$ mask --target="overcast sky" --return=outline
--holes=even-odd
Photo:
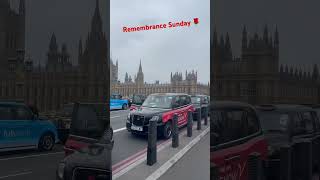
[[[78,58],[78,44],[81,37],[84,43],[90,29],[92,16],[94,12],[96,1],[94,0],[26,0],[26,9],[27,13],[26,22],[26,53],[30,55],[37,65],[39,61],[43,64],[46,62],[47,58],[46,54],[48,50],[50,39],[53,32],[55,33],[60,50],[62,43],[66,43],[73,62],[77,64]],[[99,0],[100,4],[100,11],[103,21],[106,22],[106,0]],[[17,8],[19,0],[10,0],[13,7]],[[106,23],[104,23],[104,31],[106,31]]]
[[[217,0],[215,3],[215,17],[216,27],[219,33],[224,32],[229,32],[233,49],[236,55],[240,55],[242,27],[244,23],[248,26],[247,31],[252,34],[256,31],[263,32],[264,25],[268,23],[270,29],[274,30],[277,24],[280,38],[280,62],[295,65],[299,65],[307,67],[311,67],[312,64],[320,62],[319,52],[320,48],[319,44],[320,42],[320,25],[319,21],[320,13],[319,9],[320,5],[320,1],[316,0],[300,1],[302,0],[221,0]]]
[[[209,50],[210,32],[209,19],[210,16],[209,9],[210,0],[131,0],[111,0],[111,55],[114,60],[119,59],[119,80],[124,81],[126,71],[133,77],[137,73],[140,59],[142,60],[142,66],[145,77],[145,81],[152,83],[156,80],[160,80],[160,82],[170,82],[170,72],[180,71],[185,77],[185,70],[189,71],[194,69],[198,71],[198,78],[200,82],[205,83],[209,82],[210,61]],[[193,21],[193,18],[199,18],[200,23],[197,26],[193,25],[188,28],[182,28],[134,32],[126,33],[122,32],[123,25],[127,27],[148,25],[172,22],[189,21]]]

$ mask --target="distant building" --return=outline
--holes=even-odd
[[[233,55],[228,32],[225,36],[221,35],[219,39],[217,32],[214,32],[213,45],[211,50],[212,56],[211,63],[212,75],[211,73],[213,92],[213,99],[222,100],[231,100],[247,102],[253,104],[276,103],[303,104],[320,103],[320,79],[318,66],[314,65],[312,72],[306,70],[301,67],[295,67],[279,64],[279,34],[276,28],[272,36],[266,25],[262,37],[255,32],[253,36],[249,36],[246,27],[243,28],[242,37],[241,57],[234,57]]]
[[[192,95],[197,94],[205,94],[209,95],[209,84],[202,84],[198,83],[197,78],[197,72],[191,71],[193,72],[185,72],[185,80],[182,74],[177,72],[173,75],[171,72],[170,83],[161,83],[157,81],[151,84],[149,83],[145,83],[144,78],[144,74],[142,68],[141,59],[139,65],[137,74],[135,76],[133,81],[131,77],[126,73],[124,82],[121,83],[119,82],[115,84],[111,84],[111,93],[119,93],[124,96],[128,96],[136,93],[141,94],[148,95],[154,93],[168,92],[179,93],[187,93]]]
[[[24,20],[25,8],[24,0],[20,0],[20,4],[19,13],[14,12],[10,7],[7,0],[0,0],[0,73],[0,100],[16,100],[23,101],[27,103],[34,104],[39,107],[40,111],[46,111],[59,109],[63,104],[77,101],[92,102],[108,102],[107,98],[110,93],[109,84],[110,82],[108,40],[102,26],[102,21],[100,13],[98,0],[97,0],[95,9],[91,24],[91,30],[84,44],[79,40],[78,65],[73,65],[70,61],[70,55],[66,44],[62,44],[61,49],[57,43],[57,37],[53,33],[50,40],[47,55],[47,60],[44,67],[33,64],[30,59],[26,59],[24,54],[25,50],[24,44],[25,36],[25,22]]]

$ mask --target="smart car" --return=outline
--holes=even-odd
[[[55,126],[51,121],[39,118],[27,105],[23,103],[9,102],[0,102],[0,152],[5,151],[17,150],[28,149],[38,149],[42,151],[47,151],[52,150],[55,144],[59,141],[58,139],[57,130]]]
[[[148,133],[148,128],[149,120],[154,116],[158,116],[159,118],[157,126],[158,134],[159,135],[166,139],[170,138],[172,133],[172,119],[174,114],[177,113],[178,115],[178,126],[181,127],[187,124],[188,114],[189,111],[193,112],[194,111],[193,107],[191,103],[191,98],[189,95],[180,93],[158,93],[149,95],[142,105],[137,109],[130,112],[127,118],[126,127],[128,131],[134,134],[140,134],[144,135]]]
[[[216,170],[214,173],[217,179],[228,179],[247,180],[249,173],[256,169],[256,167],[263,167],[267,157],[267,142],[264,137],[257,114],[253,106],[245,103],[228,101],[215,101],[210,108],[211,113],[210,120],[210,161],[212,170]],[[263,174],[259,175],[263,177]]]
[[[126,110],[128,107],[129,103],[128,99],[123,99],[121,95],[119,94],[112,94],[110,97],[110,110],[121,109]]]

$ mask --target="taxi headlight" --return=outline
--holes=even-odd
[[[60,179],[64,179],[65,164],[66,163],[59,163],[57,172],[58,176]]]

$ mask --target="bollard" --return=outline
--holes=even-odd
[[[201,130],[201,108],[197,110],[197,130]]]
[[[291,150],[290,146],[284,146],[280,148],[280,179],[283,180],[291,180],[291,162],[292,164],[291,157]]]
[[[248,162],[248,180],[262,180],[263,178],[263,169],[262,162],[260,154],[256,153],[253,153],[249,155]]]
[[[205,107],[205,111],[204,124],[206,127],[208,124],[208,107],[209,106]]]
[[[192,133],[193,121],[193,112],[189,111],[188,110],[188,115],[187,130],[187,135],[188,137],[192,137]]]
[[[159,118],[158,116],[154,116],[149,122],[148,133],[148,139],[147,156],[147,165],[151,166],[157,162],[157,122]]]
[[[209,165],[211,166],[210,169],[210,180],[218,180],[219,178],[218,169],[216,165],[214,164]]]
[[[312,143],[310,140],[306,139],[302,140],[304,141],[297,142],[294,146],[294,152],[295,154],[293,155],[294,159],[294,161],[293,165],[296,165],[293,170],[295,174],[294,173],[293,177],[297,177],[301,179],[312,179]]]
[[[172,146],[173,148],[177,148],[179,145],[179,134],[178,130],[179,132],[178,127],[178,115],[175,113],[173,117],[172,130]]]

